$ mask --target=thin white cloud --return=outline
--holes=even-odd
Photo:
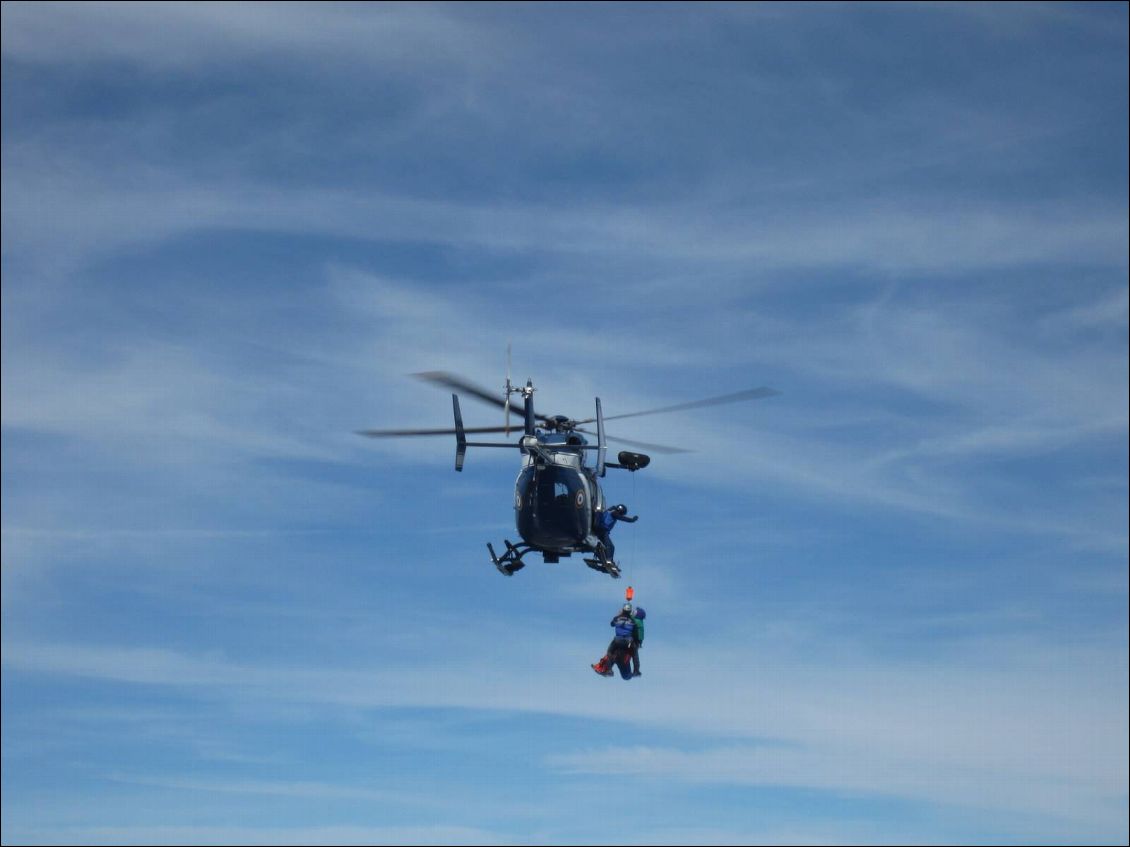
[[[1112,291],[1107,295],[1091,302],[1082,303],[1069,309],[1065,312],[1050,319],[1050,323],[1076,330],[1080,329],[1119,328],[1125,329],[1130,319],[1130,287],[1124,286]]]
[[[538,663],[545,671],[489,672],[430,667],[344,670],[253,666],[218,658],[188,656],[171,651],[36,644],[4,644],[6,672],[88,677],[119,683],[168,686],[246,702],[302,702],[355,707],[416,706],[534,712],[623,720],[732,741],[736,752],[710,746],[697,752],[660,749],[646,752],[644,770],[691,780],[713,775],[728,782],[798,786],[944,799],[950,802],[1082,820],[1098,816],[1115,823],[1120,813],[1107,799],[1127,791],[1125,704],[1125,652],[1058,650],[1023,642],[1000,650],[983,646],[944,664],[893,666],[846,653],[818,661],[751,649],[745,639],[728,637],[734,647],[713,649],[708,668],[726,668],[725,675],[704,675],[702,647],[670,645],[648,657],[646,692],[629,715],[608,715],[601,681],[576,687],[562,685],[556,666],[579,662],[578,645],[558,644],[547,648]],[[556,765],[605,772],[624,757],[586,752],[554,760]],[[692,689],[669,684],[690,674],[699,679]]]
[[[492,373],[501,381],[504,359],[501,337],[514,340],[520,372],[536,376],[540,408],[585,414],[595,394],[603,394],[606,412],[633,410],[688,398],[687,390],[649,395],[604,362],[634,361],[658,343],[630,325],[613,334],[581,327],[544,332],[540,324],[511,326],[510,317],[469,288],[442,293],[337,264],[327,268],[326,313],[348,315],[350,330],[279,359],[289,363],[266,376],[241,364],[159,342],[119,337],[120,354],[90,362],[51,351],[42,356],[24,329],[5,334],[4,426],[69,435],[133,468],[196,467],[195,474],[216,477],[216,462],[273,457],[361,463],[372,451],[391,459],[448,464],[450,447],[435,439],[366,442],[351,433],[361,427],[450,425],[442,394],[405,377],[420,369],[450,369],[489,383]],[[851,384],[859,397],[891,386],[953,408],[948,414],[919,419],[871,407],[869,428],[886,437],[858,439],[858,428],[820,429],[869,406],[861,401],[840,412],[823,396],[795,390],[721,419],[671,414],[609,431],[658,443],[699,446],[701,453],[656,464],[648,473],[714,482],[719,478],[757,479],[809,496],[908,510],[1035,533],[1062,533],[1103,548],[1125,544],[1125,526],[1112,525],[1105,511],[1041,514],[1040,507],[988,501],[950,465],[990,457],[1033,457],[1118,436],[1127,430],[1125,362],[1113,364],[1104,348],[1049,354],[1028,337],[1003,335],[973,308],[940,304],[930,311],[877,303],[824,319],[752,319],[755,330],[742,356],[828,385]],[[703,328],[688,328],[686,344],[722,353],[748,324],[722,305],[703,309]],[[467,402],[468,421],[501,424],[501,415]],[[55,528],[10,515],[5,526],[13,531]],[[544,351],[572,350],[567,370]],[[737,439],[748,448],[735,454],[719,447]],[[655,357],[678,355],[677,347],[659,345]],[[479,454],[474,461],[498,463],[507,457]],[[90,529],[62,525],[63,533]]]
[[[218,3],[62,2],[35,4],[5,4],[3,13],[4,27],[3,50],[5,58],[48,65],[127,62],[146,72],[190,71],[220,66],[278,60],[287,55],[293,59],[357,67],[357,63],[398,67],[485,61],[491,55],[489,31],[470,20],[456,20],[440,6],[402,6],[368,7],[349,4],[301,3],[265,3],[248,6]]]
[[[325,800],[356,800],[374,803],[386,803],[436,805],[443,802],[437,798],[428,799],[414,792],[378,789],[323,782],[305,781],[260,780],[200,779],[158,777],[125,773],[113,773],[106,777],[109,781],[123,784],[175,789],[181,791],[244,795],[255,795]]]
[[[270,776],[272,741],[184,718],[206,703],[268,732],[302,719],[324,737],[340,727],[371,748],[396,727],[389,711],[450,710],[553,725],[550,758],[531,763],[554,788],[630,779],[684,798],[722,783],[741,797],[769,787],[907,800],[948,820],[1006,821],[998,831],[1068,841],[1126,831],[1126,622],[1106,604],[1126,592],[1126,206],[1101,143],[1109,106],[1081,89],[1124,67],[1124,14],[1051,8],[899,7],[884,14],[913,29],[923,16],[969,34],[970,68],[951,64],[911,87],[876,71],[900,56],[862,16],[842,15],[833,62],[820,55],[810,13],[772,5],[718,7],[702,15],[636,13],[631,27],[590,25],[592,10],[415,5],[3,4],[6,109],[3,172],[4,685],[97,683],[114,715],[31,714],[5,697],[5,728],[27,728],[4,753],[49,769],[79,745],[130,732],[188,756],[112,774],[129,798],[163,792],[223,804],[397,802],[387,783],[355,784],[305,772]],[[613,433],[701,450],[654,463],[638,497],[725,498],[737,519],[648,528],[651,512],[618,543],[641,567],[640,601],[683,621],[715,621],[717,645],[704,652],[702,632],[657,629],[641,681],[597,680],[586,668],[607,637],[603,612],[588,637],[513,645],[513,623],[476,611],[450,623],[460,633],[437,655],[391,609],[408,581],[383,581],[420,542],[446,553],[469,521],[487,533],[507,531],[512,458],[481,450],[462,478],[451,473],[451,440],[363,441],[356,428],[448,425],[450,399],[405,374],[445,368],[500,389],[506,342],[514,342],[516,378],[534,377],[540,411],[587,414],[597,393],[612,414],[768,383],[784,395],[721,413],[624,421]],[[95,843],[502,842],[490,827],[267,827],[77,827],[90,796],[79,790],[34,838]],[[891,824],[737,824],[731,820],[652,831],[610,823],[617,841],[769,843],[893,839]],[[564,564],[468,591],[470,600],[574,610],[607,602],[610,586]],[[861,559],[870,540],[837,528],[856,517],[891,534],[876,551],[900,560],[835,597],[827,586],[796,600],[850,542]],[[312,278],[247,292],[241,282],[268,273],[242,247],[285,243]],[[426,481],[440,523],[386,530],[407,470]],[[628,721],[649,740],[610,751],[563,742],[574,722]],[[166,258],[233,244],[230,288],[176,278],[216,266]],[[101,646],[83,618],[56,641],[57,604],[121,621],[119,646]],[[141,267],[179,330],[143,326]],[[146,629],[147,613],[168,607],[205,616],[159,638]],[[1016,82],[1000,57],[1031,37],[1034,79]],[[1044,559],[1014,600],[999,583],[1036,547]],[[712,616],[720,569],[736,574],[737,615]],[[301,660],[240,636],[250,629],[301,639]],[[405,748],[450,755],[449,744],[474,745],[463,727]],[[1097,48],[1085,61],[1057,35],[1064,25]],[[931,525],[953,546],[919,563]],[[307,547],[288,571],[267,550]],[[502,416],[469,402],[464,414],[486,425]],[[944,564],[960,554],[985,564],[950,574]],[[626,683],[634,701],[627,713],[608,708]],[[949,75],[992,84],[960,91]],[[341,540],[300,531],[342,526]],[[26,840],[5,814],[5,841]],[[178,713],[154,716],[150,693]],[[122,805],[99,819],[136,821]],[[780,508],[753,509],[762,493]]]
[[[18,829],[12,830],[15,840],[42,841],[49,843],[79,843],[95,845],[150,845],[157,844],[180,845],[259,845],[267,843],[282,845],[423,845],[446,844],[469,845],[502,845],[516,843],[513,839],[496,831],[455,825],[426,824],[417,826],[388,826],[340,825],[283,827],[225,826],[48,826],[25,833]]]
[[[765,208],[755,203],[739,209],[698,204],[692,197],[675,204],[609,206],[598,204],[478,203],[430,200],[366,190],[304,189],[244,183],[189,183],[172,173],[146,172],[143,179],[92,180],[87,169],[70,175],[56,164],[49,169],[18,160],[5,165],[4,210],[5,252],[17,256],[30,253],[44,263],[59,262],[59,251],[77,263],[192,232],[228,229],[414,241],[500,251],[543,251],[604,259],[694,263],[698,266],[756,266],[762,270],[850,268],[886,273],[962,272],[1084,259],[1095,265],[1125,268],[1128,221],[1125,210],[1057,199],[1020,206],[984,204],[971,212],[946,205],[846,201],[831,208]]]
[[[730,785],[793,787],[864,793],[889,794],[988,809],[1032,812],[1038,810],[1052,819],[1066,817],[1089,825],[1103,820],[1109,827],[1118,821],[1118,805],[1105,795],[1107,785],[1078,785],[1067,782],[1060,775],[1024,774],[1011,767],[987,773],[982,767],[935,763],[926,768],[920,760],[889,758],[855,749],[795,748],[770,745],[750,747],[733,746],[695,751],[648,747],[622,747],[551,756],[550,765],[575,774],[604,774],[646,781],[651,780]]]

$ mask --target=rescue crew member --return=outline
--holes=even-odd
[[[615,546],[610,537],[610,533],[618,521],[633,523],[638,520],[638,516],[627,516],[628,508],[623,504],[618,504],[609,509],[596,513],[594,521],[594,533],[603,545],[605,553],[606,560],[615,564]]]

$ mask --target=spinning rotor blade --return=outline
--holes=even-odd
[[[460,392],[464,393],[490,405],[506,410],[508,404],[494,392],[477,385],[462,377],[448,372],[433,371],[435,372],[422,372],[413,374],[416,378]],[[545,415],[535,414],[536,418],[545,420]]]
[[[406,429],[404,430],[368,430],[356,431],[356,434],[374,438],[437,435],[448,435],[456,433],[457,429]],[[462,432],[469,433],[501,433],[506,431],[506,427],[465,427]]]
[[[504,401],[497,396],[497,392],[492,392],[457,375],[446,372],[433,371],[435,372],[421,372],[413,374],[416,378],[455,390],[475,397],[481,401],[499,408],[504,408]]]
[[[605,421],[655,414],[679,411],[710,406],[763,398],[778,395],[780,391],[767,387],[758,387],[711,398],[631,413],[607,416],[603,416]],[[576,423],[591,423],[595,419],[587,419]]]
[[[695,452],[684,448],[673,447],[612,436],[605,433],[605,439],[609,441],[614,441],[628,445],[649,450],[656,453],[665,454],[677,454]],[[590,435],[596,435],[596,433],[578,427],[574,430],[580,432]]]

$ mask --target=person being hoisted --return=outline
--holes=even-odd
[[[619,568],[615,561],[615,546],[611,539],[610,534],[618,521],[633,523],[638,520],[638,516],[627,516],[628,508],[623,504],[618,504],[606,510],[595,512],[593,531],[599,540],[603,548],[603,563],[609,573],[618,574]]]
[[[633,616],[633,606],[627,602],[609,624],[616,630],[605,655],[596,663],[592,665],[592,669],[603,676],[613,676],[612,666],[616,666],[624,680],[629,680],[638,675],[638,653],[636,653],[637,673],[633,673],[632,661],[634,648],[638,643],[638,630],[637,621]]]
[[[642,645],[644,639],[645,629],[644,620],[646,617],[646,611],[641,607],[637,606],[632,614],[633,620],[636,626],[635,637],[630,645],[630,650],[632,670],[632,676],[637,677],[642,675],[640,670],[639,649]]]

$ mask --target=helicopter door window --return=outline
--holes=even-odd
[[[537,489],[538,505],[540,509],[555,508],[571,508],[573,493],[567,481],[562,479],[555,474],[543,472],[538,480]]]
[[[539,506],[544,507],[551,507],[559,505],[564,501],[568,501],[569,495],[567,486],[562,482],[550,480],[544,480],[538,489],[539,499]]]

